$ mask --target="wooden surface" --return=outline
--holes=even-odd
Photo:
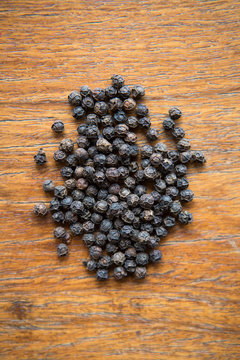
[[[0,44],[1,81],[0,168],[0,221],[1,225],[0,242],[0,292],[0,359],[15,360],[110,359],[171,359],[240,359],[239,278],[240,238],[239,233],[239,183],[240,169],[239,132],[239,78],[240,4],[238,0],[218,1],[116,1],[49,1],[5,1],[0,4],[1,31]],[[188,208],[194,213],[194,222],[186,228],[176,227],[162,243],[163,261],[158,265],[150,267],[148,278],[141,282],[130,280],[120,283],[112,279],[106,283],[97,283],[94,277],[85,271],[81,262],[88,254],[80,241],[74,240],[69,258],[63,261],[58,260],[55,253],[56,244],[52,234],[53,226],[51,219],[44,221],[33,216],[31,211],[35,201],[51,199],[41,190],[43,180],[49,178],[62,182],[52,158],[52,154],[61,138],[53,135],[50,128],[54,119],[63,119],[66,125],[65,135],[76,138],[76,126],[66,100],[68,93],[84,84],[94,87],[107,85],[113,72],[123,74],[129,84],[142,83],[146,88],[146,101],[151,111],[153,124],[160,127],[170,105],[179,105],[185,114],[180,122],[185,129],[194,149],[204,150],[208,160],[205,167],[190,169],[189,179],[196,198]],[[50,162],[39,172],[31,159],[41,145],[46,151]],[[169,138],[166,143],[174,147]]]

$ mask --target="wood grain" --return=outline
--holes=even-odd
[[[240,358],[239,274],[240,240],[239,223],[240,159],[239,140],[240,127],[239,116],[239,80],[240,2],[235,0],[215,1],[173,0],[169,2],[155,0],[57,1],[7,0],[0,3],[1,32],[0,37],[1,88],[0,145],[0,252],[0,303],[1,360],[124,359],[162,360],[181,359],[206,359],[231,360]],[[65,136],[76,137],[76,123],[71,116],[71,110],[66,100],[68,93],[84,84],[94,87],[107,85],[113,72],[123,74],[129,84],[142,83],[146,88],[146,99],[154,125],[160,128],[169,107],[178,104],[185,114],[179,123],[185,128],[194,148],[204,150],[208,160],[205,167],[189,169],[189,181],[196,196],[194,202],[188,206],[194,214],[194,222],[186,228],[177,226],[160,245],[164,259],[159,265],[150,266],[148,278],[141,283],[130,279],[120,284],[111,278],[107,284],[100,284],[83,268],[82,260],[88,255],[79,238],[73,241],[69,258],[59,262],[55,253],[56,244],[52,234],[53,226],[51,219],[46,222],[32,216],[33,202],[50,199],[41,189],[43,179],[53,178],[60,184],[62,180],[51,156],[61,138],[53,135],[50,129],[53,120],[62,119],[66,125]],[[47,166],[39,172],[31,159],[41,145],[46,150],[49,161]],[[174,149],[174,143],[161,132],[161,139]],[[140,136],[139,143],[145,141]]]

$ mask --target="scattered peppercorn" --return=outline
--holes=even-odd
[[[62,121],[59,120],[55,121],[52,125],[52,127],[51,127],[54,132],[59,133],[63,132],[64,128],[64,123]]]
[[[76,119],[86,121],[77,127],[78,138],[76,140],[77,147],[75,151],[73,140],[66,138],[61,141],[58,149],[54,154],[54,160],[62,165],[60,172],[64,180],[64,185],[55,186],[53,180],[45,180],[43,184],[44,191],[53,193],[54,197],[50,202],[49,209],[53,219],[58,225],[54,230],[54,237],[62,241],[57,248],[58,257],[67,255],[71,236],[82,236],[83,242],[89,251],[90,259],[83,263],[89,271],[95,271],[98,280],[107,280],[112,267],[114,279],[120,280],[132,274],[138,279],[146,278],[148,262],[159,262],[162,257],[161,251],[156,249],[162,239],[175,224],[176,220],[185,225],[193,221],[192,214],[184,210],[182,204],[193,200],[193,192],[188,189],[187,166],[193,163],[203,164],[206,160],[202,151],[190,151],[190,141],[186,139],[184,129],[175,125],[175,121],[181,117],[181,110],[173,106],[169,111],[169,116],[163,122],[163,128],[171,133],[176,142],[176,150],[170,150],[162,141],[153,146],[144,144],[140,149],[141,159],[138,163],[139,148],[137,144],[137,136],[133,129],[142,128],[148,141],[156,141],[159,137],[159,131],[151,126],[148,107],[138,101],[145,95],[145,90],[140,84],[132,87],[125,85],[122,75],[112,75],[112,84],[104,89],[97,87],[92,91],[86,84],[80,88],[80,92],[74,90],[68,97],[68,101],[73,107],[73,115]],[[44,203],[34,205],[34,212],[40,216],[47,215],[48,209]],[[46,162],[45,152],[41,148],[34,158],[35,162],[41,165]],[[64,129],[63,121],[57,120],[52,125],[52,130],[61,133]],[[147,186],[150,180],[153,188],[149,193]],[[68,226],[70,230],[70,235],[67,230]]]
[[[35,163],[39,165],[43,165],[47,162],[47,158],[45,153],[43,149],[41,147],[36,155],[34,155],[34,161],[37,162]]]

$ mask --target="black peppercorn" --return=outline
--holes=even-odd
[[[170,213],[175,216],[179,214],[182,210],[182,206],[179,200],[175,200],[170,207]]]
[[[113,253],[117,252],[118,248],[115,244],[109,243],[106,245],[106,252],[110,254],[115,254]]]
[[[98,268],[103,268],[108,269],[112,264],[112,260],[110,256],[109,255],[105,255],[101,257],[98,262]]]
[[[53,213],[52,217],[55,222],[58,223],[64,223],[65,217],[63,212],[62,211],[58,211],[58,212]]]
[[[113,97],[115,98],[110,99],[108,105],[111,112],[113,113],[122,109],[122,106],[123,104],[121,99],[117,97]],[[118,121],[117,119],[114,120]]]
[[[61,205],[64,210],[68,210],[70,207],[73,201],[73,198],[70,196],[69,196],[65,197],[65,198],[61,200]]]
[[[68,251],[68,246],[64,243],[60,243],[57,248],[57,255],[60,257],[68,255],[69,249]]]
[[[147,131],[146,136],[149,141],[156,141],[159,137],[159,132],[158,130],[154,128],[151,128]]]
[[[174,164],[173,164],[172,160],[166,158],[164,159],[163,160],[161,164],[162,169],[165,173],[172,172],[174,168]]]
[[[64,222],[69,223],[67,224],[72,224],[77,222],[78,220],[78,216],[75,214],[71,212],[73,211],[67,211],[64,216]]]
[[[148,264],[149,260],[149,255],[147,253],[141,252],[139,253],[137,253],[136,257],[136,261],[137,265],[144,266]]]
[[[136,279],[144,279],[146,277],[147,273],[146,267],[141,266],[137,266],[134,273]]]
[[[174,226],[175,224],[175,218],[170,216],[166,216],[163,220],[163,224],[166,228],[170,228]]]
[[[107,236],[103,233],[99,232],[97,232],[95,236],[95,241],[96,245],[102,248],[106,245],[107,240]]]
[[[82,234],[83,232],[83,227],[81,223],[77,222],[75,223],[70,225],[70,231],[73,236],[78,236]]]
[[[103,137],[109,141],[112,141],[115,137],[115,128],[111,126],[108,126],[104,128],[102,132]],[[112,152],[112,147],[111,150]]]
[[[47,158],[45,153],[43,149],[41,147],[36,155],[34,155],[34,161],[35,161],[37,165],[43,165],[47,162]]]
[[[51,127],[54,132],[59,133],[63,132],[64,128],[64,123],[62,121],[59,120],[55,121],[52,125],[52,127]]]
[[[178,219],[181,224],[186,225],[189,223],[191,223],[193,221],[193,217],[191,213],[187,211],[181,211],[178,216]]]
[[[105,90],[100,88],[96,88],[92,91],[92,95],[95,101],[103,101],[105,98]]]
[[[110,85],[111,86],[108,86],[105,90],[105,95],[109,98],[111,99],[112,98],[116,97],[117,93],[117,89],[114,87]]]
[[[181,190],[185,189],[189,186],[189,182],[188,181],[185,177],[182,177],[177,179],[176,187]]]
[[[137,255],[136,249],[133,247],[128,248],[125,252],[125,255],[126,259],[135,259],[136,257],[136,253]]]
[[[76,185],[77,189],[81,190],[85,190],[88,186],[88,182],[87,180],[83,178],[79,178],[77,181]]]
[[[105,154],[107,154],[111,152],[112,150],[112,144],[106,139],[102,137],[101,137],[97,140],[96,144],[97,150]]]
[[[85,110],[81,107],[83,106],[78,106],[74,108],[73,111],[73,117],[78,120],[82,119],[85,115]]]
[[[202,164],[206,162],[205,156],[204,155],[202,151],[192,151],[192,160],[193,162],[197,162]]]
[[[84,135],[82,136],[86,135],[86,125],[84,124],[82,124],[78,126],[77,131],[79,135]]]
[[[156,167],[148,166],[144,169],[144,174],[146,179],[153,180],[157,178],[158,176],[157,170],[154,168]]]
[[[181,141],[180,139],[176,145],[178,151],[180,152],[184,152],[190,149],[190,141],[187,139],[181,139]]]
[[[171,108],[170,107],[169,114],[170,118],[174,120],[176,120],[180,118],[182,114],[181,110],[177,107],[176,106]]]
[[[131,116],[127,118],[126,121],[126,125],[130,128],[136,128],[138,125],[138,121],[136,117],[135,116]]]
[[[98,101],[100,102],[96,102],[94,108],[94,113],[99,116],[102,116],[107,115],[108,111],[108,105],[103,101]]]
[[[154,199],[151,194],[143,194],[140,198],[140,199],[139,203],[142,208],[145,209],[151,209],[151,207],[152,207],[154,203]]]
[[[91,96],[92,94],[92,92],[90,88],[88,87],[90,86],[84,85],[80,88],[80,93],[82,97]]]
[[[186,175],[187,171],[187,169],[186,165],[182,164],[179,164],[175,166],[175,172],[177,176],[182,176]]]
[[[130,144],[132,144],[136,143],[137,139],[137,135],[136,134],[132,132],[128,132],[125,137],[125,141]]]
[[[48,211],[47,206],[43,203],[38,203],[34,205],[34,214],[36,214],[38,216],[43,216],[47,215]]]
[[[180,153],[179,157],[179,161],[184,164],[188,163],[190,162],[192,157],[192,153],[190,151],[187,151]]]
[[[194,194],[190,189],[185,189],[181,191],[180,194],[180,200],[185,202],[189,202],[193,200]]]
[[[101,222],[100,227],[100,231],[104,233],[108,233],[112,228],[113,225],[111,220],[105,219]]]
[[[89,125],[86,130],[86,137],[89,139],[96,139],[98,138],[100,133],[98,127],[95,125]]]
[[[136,263],[135,261],[131,259],[127,259],[124,264],[124,267],[126,271],[130,273],[134,273],[136,269]]]
[[[101,200],[97,201],[94,207],[94,211],[98,212],[98,213],[102,214],[106,213],[106,212],[108,208],[108,203],[104,200]]]
[[[102,281],[107,280],[109,275],[108,274],[108,270],[106,269],[98,269],[96,274],[97,280]]]
[[[114,274],[115,279],[120,280],[127,276],[127,273],[125,269],[123,268],[125,267],[119,266],[117,267],[115,267],[113,271],[113,276]]]
[[[97,262],[94,260],[91,259],[89,260],[85,263],[84,264],[86,267],[88,271],[95,271],[97,268]]]
[[[43,184],[43,190],[46,192],[53,192],[55,187],[54,182],[51,180],[45,180]]]
[[[88,233],[93,233],[95,229],[95,224],[91,221],[87,221],[83,223],[83,232]],[[89,212],[88,213],[91,217],[91,213]]]
[[[150,234],[146,231],[140,231],[138,235],[137,241],[142,244],[146,244],[149,240]]]
[[[60,186],[56,186],[54,190],[54,196],[58,198],[58,199],[62,199],[66,197],[67,195],[67,190],[65,186],[59,185]]]
[[[173,130],[175,125],[175,122],[170,118],[168,118],[164,120],[163,123],[163,127],[166,131]]]
[[[114,120],[118,123],[125,123],[127,119],[126,113],[122,110],[120,110],[116,112],[113,116]]]
[[[80,94],[78,94],[80,93],[76,91],[72,91],[68,96],[68,100],[71,105],[76,106],[81,104],[82,98]]]
[[[177,163],[179,159],[179,152],[174,150],[170,150],[172,151],[168,151],[167,156],[170,160],[172,160],[173,163]]]
[[[162,255],[161,251],[156,249],[157,250],[153,250],[149,253],[150,261],[154,263],[158,262],[162,259]]]
[[[134,191],[134,193],[140,197],[141,196],[144,194],[146,194],[147,190],[146,186],[144,185],[137,185]]]
[[[144,104],[138,104],[136,110],[137,115],[141,117],[144,117],[148,115],[149,111],[148,107]]]
[[[139,99],[145,95],[145,88],[144,90],[143,86],[139,85],[135,85],[132,89],[132,97],[135,99]]]
[[[59,149],[60,150],[66,153],[67,153],[67,154],[72,152],[74,148],[74,142],[70,139],[66,138],[64,139],[60,142]]]
[[[172,131],[171,133],[173,137],[179,140],[183,138],[184,138],[185,134],[185,132],[183,128],[181,127],[175,127]]]
[[[65,152],[60,150],[58,150],[54,153],[54,157],[53,155],[55,161],[58,162],[63,162],[66,158],[67,156]]]
[[[162,226],[155,228],[156,235],[161,238],[162,237],[166,237],[168,233],[168,231]]]
[[[54,198],[53,198],[50,203],[49,208],[50,211],[52,212],[59,211],[61,207],[61,204],[59,200]]]
[[[141,154],[141,157],[142,159],[146,158],[150,158],[153,153],[153,147],[150,145],[143,145],[140,150]]]
[[[63,178],[67,179],[68,178],[72,177],[73,173],[73,169],[70,167],[62,167],[60,171]]]
[[[150,157],[150,163],[155,167],[159,167],[163,159],[161,154],[159,153],[153,153]]]
[[[121,252],[116,252],[114,255],[113,253],[112,260],[115,265],[123,265],[126,259],[125,254]]]
[[[162,154],[162,156],[168,155],[167,154],[168,150],[167,146],[163,143],[160,142],[158,143],[154,146],[154,152],[156,152]]]
[[[97,246],[91,246],[90,244],[89,253],[91,258],[95,260],[97,260],[101,258],[102,254],[102,252],[103,252],[101,247]],[[90,235],[92,234],[87,234]]]
[[[149,118],[145,116],[144,116],[138,119],[138,125],[144,129],[149,129],[151,125],[151,122]]]
[[[161,196],[160,192],[159,192],[155,190],[151,192],[151,194],[154,199],[154,203],[160,202],[159,201],[161,197]]]
[[[120,89],[123,85],[124,87],[124,80],[122,76],[121,75],[117,75],[115,74],[111,77],[112,83],[112,84],[115,88]]]
[[[128,112],[129,111],[131,111],[135,109],[136,105],[136,103],[134,99],[130,98],[126,99],[125,99],[123,103],[123,109]]]

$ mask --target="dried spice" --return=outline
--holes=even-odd
[[[58,224],[53,231],[54,237],[62,242],[57,247],[58,257],[66,256],[69,252],[68,245],[72,237],[81,236],[84,245],[88,248],[90,259],[83,262],[88,271],[95,272],[98,280],[107,280],[112,268],[114,279],[121,280],[132,274],[137,279],[144,279],[147,274],[147,264],[161,261],[162,253],[157,248],[162,239],[167,236],[178,220],[180,224],[186,225],[192,222],[193,218],[191,213],[183,209],[183,205],[193,200],[194,193],[188,188],[187,167],[193,163],[204,164],[206,160],[201,150],[190,151],[190,141],[185,138],[185,130],[174,123],[183,115],[178,107],[172,107],[169,111],[169,116],[163,122],[163,128],[170,133],[176,141],[176,150],[169,150],[165,143],[159,142],[154,146],[146,144],[140,147],[136,144],[137,136],[133,129],[142,128],[148,141],[157,141],[160,133],[158,129],[151,127],[148,107],[140,102],[146,91],[141,85],[130,87],[124,84],[122,75],[112,75],[112,84],[104,89],[100,88],[91,89],[84,84],[79,91],[73,90],[68,97],[69,104],[73,107],[73,117],[85,122],[77,125],[76,149],[74,149],[74,140],[67,138],[63,138],[53,156],[56,162],[62,163],[60,171],[65,184],[55,186],[53,180],[44,180],[43,190],[54,195],[48,206],[54,222]],[[44,216],[49,212],[45,203],[39,203],[34,206],[34,213],[39,216]],[[46,164],[46,154],[41,148],[33,158],[38,165]],[[52,130],[59,133],[65,129],[62,121],[58,120],[52,124]],[[136,158],[140,152],[141,161]],[[148,189],[149,184],[154,188]]]

